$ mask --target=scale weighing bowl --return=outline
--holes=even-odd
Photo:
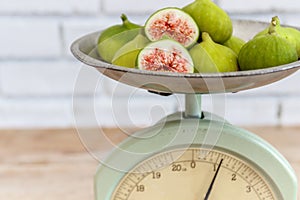
[[[300,67],[300,61],[298,61],[284,65],[256,70],[241,71],[221,73],[191,73],[187,74],[167,72],[160,72],[143,70],[118,66],[102,61],[100,57],[98,56],[96,48],[97,40],[101,32],[99,31],[84,36],[75,41],[71,46],[71,50],[74,56],[80,61],[87,65],[94,67],[103,74],[115,80],[138,88],[142,88],[152,92],[163,94],[178,93],[183,93],[187,94],[191,93],[202,94],[236,92],[263,86],[280,80],[288,76],[297,71]],[[233,25],[234,35],[239,37],[247,41],[251,39],[255,34],[267,27],[270,23],[246,20],[233,20]]]

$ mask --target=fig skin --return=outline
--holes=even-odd
[[[123,46],[118,50],[114,56],[113,61],[112,59],[112,64],[121,66],[129,68],[136,68],[136,61],[139,53],[150,41],[141,33],[140,33],[131,41],[130,41]]]
[[[111,63],[113,58],[115,54],[123,45],[132,40],[136,37],[142,28],[140,25],[134,24],[129,21],[124,13],[121,17],[123,24],[119,25],[115,25],[108,28],[103,31],[98,38],[97,48],[97,52],[100,57],[105,61]]]
[[[120,17],[122,21],[122,24],[113,25],[113,26],[106,28],[100,35],[98,39],[98,44],[113,36],[114,35],[118,34],[124,31],[132,29],[141,28],[142,26],[135,24],[128,20],[128,17],[124,14],[123,13]]]
[[[203,41],[199,44],[196,45],[189,51],[191,56],[193,60],[195,69],[200,73],[206,73],[225,72],[229,72],[238,71],[237,55],[234,51],[227,47],[214,42],[208,33],[204,32],[203,31],[202,36]]]
[[[273,67],[286,64],[297,61],[298,57],[297,52],[295,46],[286,39],[278,34],[276,31],[277,30],[274,26],[270,26],[268,33],[254,38],[246,43],[242,48],[239,53],[238,60],[239,66],[241,70],[253,70],[266,68]]]
[[[241,48],[242,48],[242,47],[246,42],[242,39],[238,37],[234,36],[233,36],[223,44],[224,46],[228,47],[233,50],[236,53],[237,57],[239,53]]]
[[[197,41],[199,37],[199,29],[197,24],[191,16],[179,8],[173,7],[166,7],[155,12],[148,18],[145,24],[145,33],[150,41],[155,41],[165,38],[163,37],[168,37],[180,43],[185,47],[188,48],[194,45]]]
[[[287,27],[285,28],[288,35],[290,35],[293,39],[294,37],[294,41],[296,45],[297,55],[298,53],[298,58],[300,58],[300,31],[297,29],[291,27]]]
[[[197,24],[199,28],[200,32],[205,32],[209,33],[210,37],[216,42],[222,44],[228,40],[232,35],[233,29],[232,22],[228,14],[222,9],[213,2],[210,0],[195,0],[195,1],[188,5],[182,8],[182,9],[193,17]]]
[[[100,43],[97,45],[97,49],[98,53],[102,60],[107,61],[105,62],[111,63],[114,57],[114,56],[119,49],[128,42],[134,39],[139,33],[141,29],[137,28],[139,29],[133,29],[124,31],[120,33],[116,34]]]
[[[278,16],[274,16],[271,21],[269,27],[261,31],[254,36],[254,38],[259,37],[268,33],[270,28],[272,28],[273,27],[278,35],[288,40],[291,44],[295,46],[296,50],[297,50],[298,58],[300,58],[300,31],[294,28],[290,27],[282,27],[280,23],[280,20]]]
[[[153,42],[149,43],[146,47],[141,50],[138,56],[137,63],[139,69],[144,70],[158,71],[165,72],[188,73],[194,73],[194,66],[193,61],[189,53],[185,47],[178,42],[172,39],[167,39],[163,38],[163,39]]]

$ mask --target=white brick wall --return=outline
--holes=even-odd
[[[22,96],[26,97],[37,96],[37,97],[44,96],[50,97],[61,96],[71,96],[73,93],[74,85],[76,78],[81,66],[79,62],[72,62],[57,60],[37,60],[35,61],[32,60],[28,61],[4,62],[0,63],[0,81],[2,88],[3,95],[10,97],[16,97],[21,98]]]
[[[286,1],[278,0],[266,0],[260,1],[262,0],[242,1],[237,1],[233,2],[230,0],[218,0],[218,2],[221,7],[229,12],[235,12],[243,14],[246,13],[257,13],[274,11],[278,13],[283,12],[296,12],[300,10],[300,3],[299,1],[291,0],[284,0]]]
[[[52,58],[59,57],[61,53],[61,44],[60,39],[59,24],[57,20],[50,19],[48,18],[40,19],[40,17],[17,17],[13,16],[11,17],[1,17],[0,20],[1,33],[0,42],[2,48],[0,48],[0,58],[12,58],[10,59],[29,58],[35,59],[42,58]]]
[[[95,0],[81,1],[83,0],[54,0],[48,1],[32,0],[0,0],[0,12],[9,15],[13,14],[16,15],[32,14],[45,15],[68,15],[79,14],[96,15],[100,8],[101,1]]]
[[[113,14],[117,14],[125,12],[125,13],[142,14],[146,14],[144,13],[150,14],[155,11],[161,8],[171,6],[182,7],[194,1],[190,0],[163,0],[165,1],[157,0],[145,1],[129,0],[125,1],[113,0],[108,0],[103,2],[102,7],[103,5],[103,11],[106,13]]]
[[[281,115],[282,115],[280,119],[282,124],[287,125],[291,125],[300,124],[300,113],[299,115],[300,109],[300,97],[298,96],[296,97],[290,96],[281,99],[281,105],[282,103],[281,110],[282,108]]]
[[[28,127],[65,127],[74,126],[74,120],[73,110],[79,117],[78,125],[83,126],[114,126],[118,125],[127,126],[145,126],[153,123],[165,115],[182,109],[183,96],[179,95],[167,97],[162,97],[115,82],[99,74],[95,69],[84,66],[72,56],[69,49],[72,42],[79,37],[85,34],[103,29],[113,24],[121,23],[120,18],[121,13],[126,13],[131,20],[137,23],[143,24],[149,15],[156,10],[168,6],[174,6],[181,7],[193,1],[191,0],[162,1],[154,0],[150,1],[136,0],[121,1],[113,0],[90,0],[86,1],[74,0],[0,0],[0,46],[0,128],[17,127],[21,128]],[[300,125],[300,91],[299,87],[300,71],[279,82],[264,87],[238,93],[226,95],[224,113],[227,120],[233,124],[242,125]],[[296,26],[300,26],[299,20],[300,2],[291,0],[241,1],[217,0],[216,2],[229,13],[232,18],[239,19],[248,19],[264,21],[269,21],[272,16],[278,15],[283,23]],[[213,111],[210,95],[205,95],[203,102],[203,110]],[[73,94],[77,95],[76,99],[72,100]]]

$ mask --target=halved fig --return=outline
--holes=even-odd
[[[165,35],[177,41],[187,48],[195,44],[199,36],[199,29],[196,23],[192,17],[181,9],[172,7],[168,7],[157,11],[149,17],[145,25],[145,31],[146,35],[150,41],[156,41],[162,39]]]
[[[187,73],[194,73],[194,68],[193,61],[189,53],[186,48],[176,41],[169,39],[163,39],[158,41],[149,43],[139,54],[137,61],[138,68],[143,70],[160,71],[168,72]]]

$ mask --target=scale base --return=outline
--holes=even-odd
[[[184,118],[182,113],[179,112],[166,117],[153,126],[142,130],[135,133],[121,144],[118,150],[116,150],[109,156],[107,161],[99,168],[95,177],[95,182],[96,200],[109,200],[113,194],[114,189],[118,187],[118,183],[136,166],[150,157],[160,153],[171,149],[182,148],[199,147],[217,149],[231,154],[236,155],[245,160],[245,162],[252,163],[264,174],[264,178],[269,181],[277,195],[276,200],[297,200],[297,181],[296,176],[292,168],[283,156],[273,147],[268,143],[256,135],[248,131],[232,125],[218,117],[212,114],[204,113],[204,119],[194,118]],[[212,117],[218,120],[211,120],[206,117]],[[118,169],[122,164],[122,170]]]

